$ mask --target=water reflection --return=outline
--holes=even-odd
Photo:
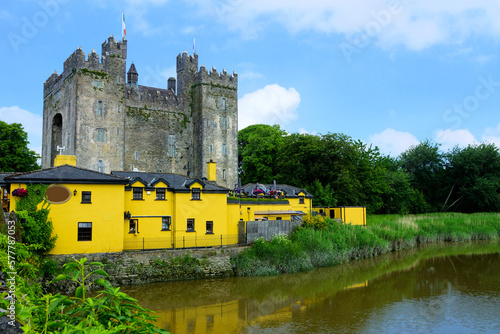
[[[121,288],[146,307],[155,310],[162,319],[157,324],[173,333],[320,333],[384,332],[405,333],[432,332],[439,333],[473,328],[472,333],[483,328],[487,331],[495,328],[494,321],[500,317],[500,311],[496,306],[500,300],[500,252],[500,244],[462,244],[450,246],[446,245],[426,247],[422,249],[389,254],[376,258],[357,261],[331,268],[324,268],[306,273],[268,277],[238,277],[223,279],[173,282]]]

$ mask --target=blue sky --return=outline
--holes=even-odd
[[[464,1],[408,0],[350,0],[255,0],[251,1],[235,0],[129,0],[119,1],[25,0],[5,2],[0,6],[0,46],[2,79],[0,83],[0,119],[9,122],[21,122],[28,132],[32,148],[39,152],[41,147],[43,82],[56,70],[60,73],[65,59],[80,45],[87,55],[94,49],[100,55],[102,42],[111,35],[121,39],[121,12],[125,11],[128,45],[127,67],[133,60],[139,73],[139,84],[166,88],[167,77],[175,76],[175,56],[185,50],[192,54],[194,38],[200,66],[239,73],[239,129],[254,123],[279,124],[288,131],[313,134],[342,133],[378,146],[383,153],[395,156],[420,141],[428,139],[441,144],[444,151],[453,147],[486,141],[500,145],[500,62],[498,57],[500,42],[500,2],[489,0]]]

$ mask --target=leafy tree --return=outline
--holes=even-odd
[[[447,155],[448,161],[446,184],[447,195],[442,208],[443,212],[450,210],[454,211],[471,212],[500,211],[500,153],[498,148],[493,144],[482,143],[477,145],[471,145],[462,149],[456,147]]]
[[[276,177],[278,172],[277,165],[277,157],[283,138],[288,134],[277,125],[272,126],[261,124],[255,124],[239,131],[238,137],[239,159],[239,172],[243,184],[255,182],[272,183]]]
[[[23,172],[35,170],[41,167],[37,164],[38,154],[33,151],[28,149],[28,136],[21,124],[17,123],[9,124],[0,120],[0,171],[7,172]]]
[[[399,160],[402,167],[409,173],[412,187],[424,195],[425,200],[430,206],[432,211],[439,211],[441,200],[443,196],[443,187],[442,183],[445,164],[444,156],[439,149],[439,144],[435,144],[428,140],[426,140],[416,145],[411,147],[400,155]]]

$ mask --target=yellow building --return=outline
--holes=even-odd
[[[76,167],[76,162],[73,156],[58,155],[55,161],[55,167],[21,174],[1,174],[2,200],[10,205],[10,210],[14,209],[21,189],[27,189],[29,184],[44,184],[48,186],[45,198],[50,204],[50,214],[57,240],[51,254],[66,254],[108,252],[120,252],[124,250],[188,248],[195,247],[212,247],[238,244],[239,236],[247,230],[241,230],[241,221],[268,220],[296,220],[312,212],[312,195],[302,189],[285,185],[277,185],[281,197],[279,201],[262,200],[256,201],[228,200],[229,190],[216,184],[214,175],[215,163],[211,161],[207,167],[209,180],[200,180],[177,174],[134,172],[114,172],[107,174]],[[249,191],[253,191],[256,185],[247,185]]]
[[[321,215],[334,219],[341,219],[345,223],[355,225],[361,225],[366,226],[366,207],[358,206],[343,206],[339,207],[313,207],[313,211]]]
[[[237,243],[237,226],[238,218],[234,221],[228,221],[227,199],[228,189],[217,185],[211,181],[203,181],[176,174],[133,172],[112,172],[112,175],[123,177],[129,180],[125,188],[124,202],[125,214],[125,219],[123,231],[124,249],[149,249],[199,247],[230,245]]]
[[[5,177],[4,180],[10,187],[11,209],[15,209],[16,202],[21,198],[14,195],[20,189],[27,189],[29,184],[44,184],[49,185],[46,194],[47,201],[51,204],[49,217],[52,221],[55,233],[58,237],[55,247],[50,253],[55,254],[91,253],[102,252],[119,252],[123,250],[123,238],[113,236],[123,235],[124,187],[128,180],[115,176],[84,169],[69,165],[63,165],[46,169]]]

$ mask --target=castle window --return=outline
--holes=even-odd
[[[209,146],[209,153],[212,153],[213,151],[213,146],[211,143]]]
[[[82,196],[81,203],[84,203],[91,204],[91,192],[89,191],[82,191]]]
[[[225,174],[227,174],[225,169],[223,169],[222,173],[222,177],[224,181],[225,180],[227,179],[227,175]]]
[[[228,154],[227,150],[227,146],[226,144],[222,144],[222,155],[224,155],[224,156]]]
[[[199,188],[193,188],[192,191],[192,200],[201,200],[200,193],[201,193],[201,189]]]
[[[102,82],[103,81],[95,80],[94,80],[93,84],[95,88],[101,88],[103,87]]]
[[[169,135],[168,140],[168,156],[171,157],[175,157],[175,135]]]
[[[157,188],[156,191],[156,200],[165,200],[165,188]]]
[[[227,107],[226,98],[222,98],[222,110],[225,110],[223,111],[227,110]]]
[[[97,129],[97,141],[100,142],[106,142],[106,130],[104,129]]]
[[[104,173],[104,164],[102,160],[99,160],[98,163],[98,170],[100,173]]]
[[[143,188],[137,187],[133,187],[133,200],[143,200]]]
[[[194,219],[190,218],[192,219],[187,219],[187,232],[195,232],[195,219]]]
[[[139,158],[139,154],[136,150],[134,154],[135,155],[133,155],[135,160],[137,161]]]
[[[206,234],[213,234],[213,221],[206,221]]]
[[[222,116],[221,123],[221,128],[223,129],[227,129],[227,121],[226,116]]]
[[[78,225],[78,229],[77,240],[80,241],[91,241],[92,239],[92,223],[90,222],[79,222]]]
[[[162,217],[162,231],[169,231],[170,229],[171,221],[171,217],[169,216],[164,216],[166,217]]]
[[[103,101],[98,101],[97,111],[97,115],[100,116],[104,115],[103,114]]]

